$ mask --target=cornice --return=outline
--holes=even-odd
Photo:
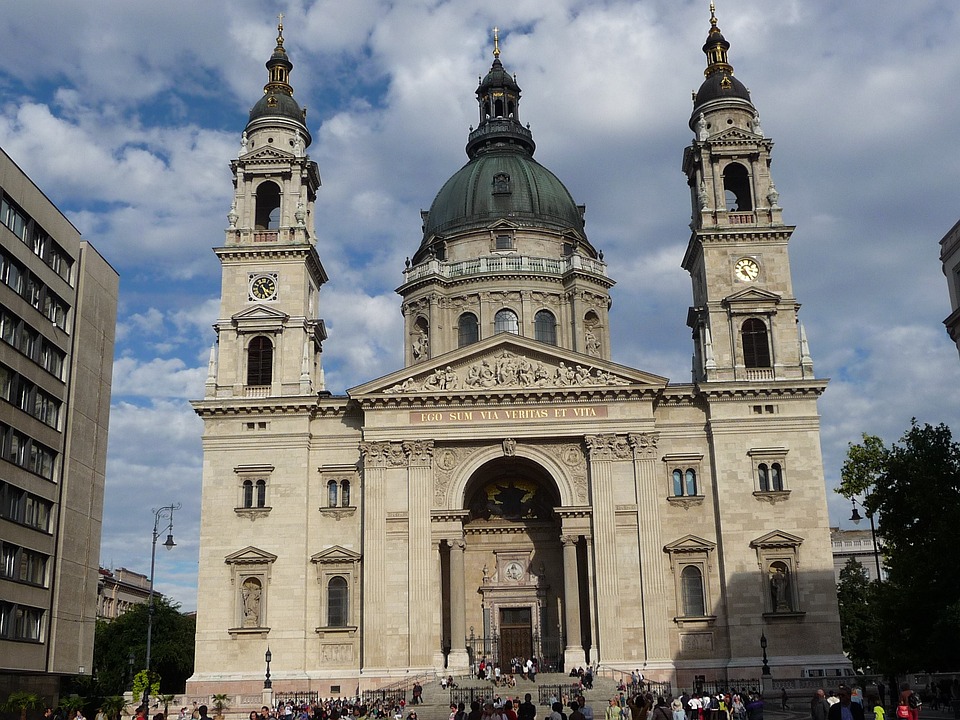
[[[322,402],[315,396],[284,397],[253,398],[225,398],[200,400],[190,402],[196,412],[200,417],[223,416],[256,416],[262,418],[271,414],[278,415],[307,414],[313,417],[331,417],[342,416],[349,411],[350,400],[344,396],[339,403]]]
[[[707,229],[699,229],[694,232],[692,238],[699,239],[703,244],[713,243],[717,244],[724,243],[755,243],[759,241],[778,242],[788,242],[796,227],[784,225],[749,228],[739,225],[733,228],[724,226]]]
[[[617,282],[608,277],[592,274],[581,269],[574,269],[562,274],[542,274],[534,272],[486,272],[469,275],[459,275],[454,278],[445,277],[439,274],[432,274],[400,286],[394,291],[404,297],[425,287],[440,285],[445,288],[452,288],[480,284],[489,284],[493,282],[509,281],[526,283],[535,282],[556,284],[564,287],[568,286],[571,278],[581,279],[609,291]]]
[[[356,399],[363,411],[406,407],[417,409],[440,407],[446,408],[495,407],[506,404],[545,405],[560,403],[577,403],[596,402],[619,403],[633,401],[653,400],[658,395],[658,387],[619,386],[611,388],[564,388],[529,390],[512,390],[445,393],[389,394],[364,395]]]

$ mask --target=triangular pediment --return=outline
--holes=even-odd
[[[293,154],[272,146],[264,146],[254,150],[245,155],[241,156],[239,159],[245,162],[257,162],[281,160],[285,162],[294,157]]]
[[[500,229],[516,229],[520,227],[519,223],[503,218],[499,218],[487,226],[487,229],[493,231]]]
[[[780,530],[775,530],[750,542],[751,548],[782,548],[789,547],[793,548],[797,547],[803,542],[802,538]]]
[[[716,544],[710,541],[691,534],[689,534],[677,540],[664,546],[663,550],[668,553],[710,552],[716,548]]]
[[[276,555],[252,546],[247,547],[225,557],[225,563],[230,564],[268,564],[272,563],[277,559]]]
[[[782,298],[780,294],[761,288],[753,287],[749,287],[723,298],[724,304],[753,303],[771,304],[770,303],[778,304]]]
[[[353,563],[358,562],[361,558],[360,554],[338,545],[336,545],[315,554],[311,557],[311,562],[316,563],[328,564],[337,563]]]
[[[247,308],[233,315],[231,318],[234,322],[255,321],[261,321],[266,320],[283,322],[289,317],[287,314],[270,306],[258,304]]]
[[[591,356],[569,351],[509,333],[500,333],[491,337],[348,390],[350,397],[375,394],[396,395],[420,395],[434,392],[442,395],[507,392],[536,392],[579,391],[585,388],[608,388],[645,386],[653,389],[665,387],[668,379]]]
[[[762,136],[753,133],[741,128],[728,128],[708,138],[709,142],[749,142],[753,143],[762,138]]]

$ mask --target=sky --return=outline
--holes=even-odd
[[[0,144],[121,274],[101,558],[101,565],[148,572],[153,509],[181,502],[174,519],[175,550],[157,550],[156,588],[191,609],[196,608],[202,425],[188,402],[202,397],[220,290],[220,266],[211,249],[223,243],[232,190],[229,161],[237,155],[248,111],[260,97],[281,11],[296,100],[305,107],[322,180],[316,208],[318,250],[331,281],[321,290],[321,313],[330,334],[322,353],[328,388],[336,393],[402,367],[400,273],[420,241],[421,216],[445,180],[467,161],[463,148],[478,114],[473,90],[492,62],[492,27],[500,27],[502,61],[522,86],[522,112],[537,142],[536,158],[555,173],[586,208],[587,232],[615,280],[611,323],[614,361],[688,383],[693,345],[685,322],[692,284],[680,264],[689,236],[690,200],[680,163],[690,139],[691,92],[702,83],[710,0],[306,0],[100,1],[34,0],[5,6],[0,31]],[[876,3],[823,0],[717,0],[717,14],[737,77],[750,89],[766,135],[774,140],[772,171],[786,222],[797,226],[790,247],[794,286],[818,377],[831,379],[819,403],[827,490],[835,488],[848,444],[871,432],[893,443],[914,419],[960,429],[960,359],[941,322],[951,311],[937,243],[960,217],[958,197],[960,105],[960,5],[952,0]],[[850,502],[828,491],[831,521],[849,527]]]

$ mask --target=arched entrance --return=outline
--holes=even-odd
[[[545,469],[530,459],[509,455],[487,462],[474,472],[464,490],[464,508],[468,513],[463,522],[464,550],[465,611],[468,655],[474,670],[485,657],[488,663],[498,663],[503,673],[510,672],[511,661],[535,657],[543,670],[562,668],[564,647],[563,598],[564,578],[560,520],[554,510],[562,503],[556,483]]]

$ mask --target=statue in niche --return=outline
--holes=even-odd
[[[770,568],[770,588],[773,604],[774,612],[790,612],[792,609],[790,603],[790,594],[789,579],[787,568],[781,563],[774,563]]]
[[[585,346],[587,354],[593,356],[599,356],[601,347],[599,340],[593,330],[587,329],[585,332]]]
[[[242,155],[246,153],[248,149],[248,136],[246,130],[242,134],[241,140],[240,155]]]
[[[429,339],[427,333],[423,328],[419,328],[412,344],[412,352],[415,361],[426,359],[429,351]]]
[[[707,129],[707,125],[704,114],[701,112],[697,121],[696,126],[697,139],[700,141],[705,141],[708,136]]]
[[[241,589],[241,594],[243,614],[243,627],[260,627],[260,621],[261,600],[262,588],[260,582],[254,578],[249,578],[243,582]]]

